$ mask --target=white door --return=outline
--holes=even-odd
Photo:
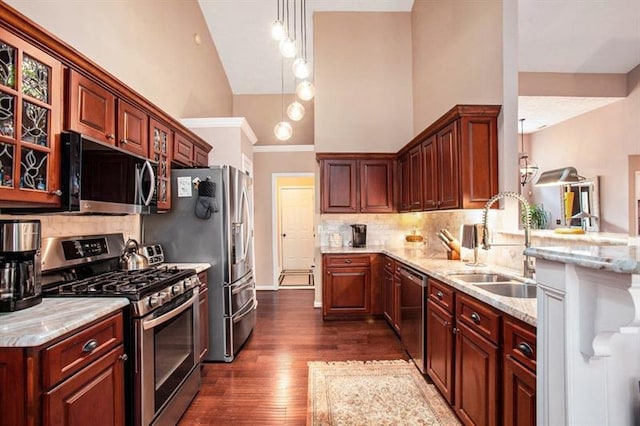
[[[280,191],[281,235],[282,270],[309,270],[314,262],[314,228],[313,221],[314,187],[282,187]]]

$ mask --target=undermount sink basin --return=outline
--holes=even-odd
[[[506,297],[521,298],[536,298],[536,293],[537,289],[535,285],[521,283],[507,282],[505,283],[475,284],[475,286],[489,292]]]
[[[459,280],[471,283],[491,283],[506,282],[513,281],[513,278],[508,277],[500,274],[494,273],[458,273],[449,275],[450,278],[459,279]]]

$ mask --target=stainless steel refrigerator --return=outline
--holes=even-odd
[[[171,208],[169,212],[143,216],[142,226],[143,239],[145,243],[160,243],[163,248],[166,262],[207,263],[213,265],[207,272],[209,296],[209,349],[205,361],[232,361],[254,328],[256,317],[256,303],[252,255],[253,227],[251,199],[252,181],[246,174],[231,166],[214,166],[209,168],[175,169],[171,171]]]

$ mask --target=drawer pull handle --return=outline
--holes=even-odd
[[[82,348],[82,352],[89,353],[96,349],[98,347],[98,343],[97,340],[93,339],[92,339],[87,342],[86,342]]]
[[[523,354],[529,358],[533,358],[533,350],[530,345],[524,342],[517,344],[518,351],[519,349]]]
[[[350,259],[345,259],[344,263],[349,264],[353,263],[352,262],[352,260]]]
[[[443,294],[442,291],[438,291],[436,294],[437,298],[440,300],[444,299],[443,298]]]
[[[473,312],[470,317],[472,319],[474,323],[479,324],[480,322],[480,317],[478,313],[474,312]]]

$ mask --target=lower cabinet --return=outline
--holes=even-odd
[[[503,399],[504,403],[503,414],[503,425],[508,426],[536,426],[536,331],[534,327],[512,318],[505,318],[504,325],[504,334]]]
[[[209,349],[209,310],[208,287],[206,270],[197,274],[201,284],[199,288],[199,315],[200,337],[200,355],[199,360],[202,362]]]
[[[121,360],[124,354],[124,346],[120,345],[106,355],[44,394],[43,401],[43,425],[88,425],[97,426],[124,425],[124,366]]]
[[[399,313],[400,293],[400,289],[399,268],[394,260],[389,257],[385,257],[384,261],[383,278],[382,283],[383,287],[384,309],[384,315],[390,326],[394,329],[396,333],[400,334],[400,317]]]
[[[74,330],[68,335],[46,347],[32,348],[0,348],[0,412],[2,416],[0,423],[14,425],[69,425],[116,426],[125,424],[124,363],[127,359],[123,345],[123,313],[117,313],[79,330]]]
[[[323,318],[363,317],[382,313],[382,304],[377,298],[383,294],[380,290],[381,282],[378,276],[372,281],[372,265],[377,255],[373,254],[359,254],[355,255],[337,254],[323,255]]]

